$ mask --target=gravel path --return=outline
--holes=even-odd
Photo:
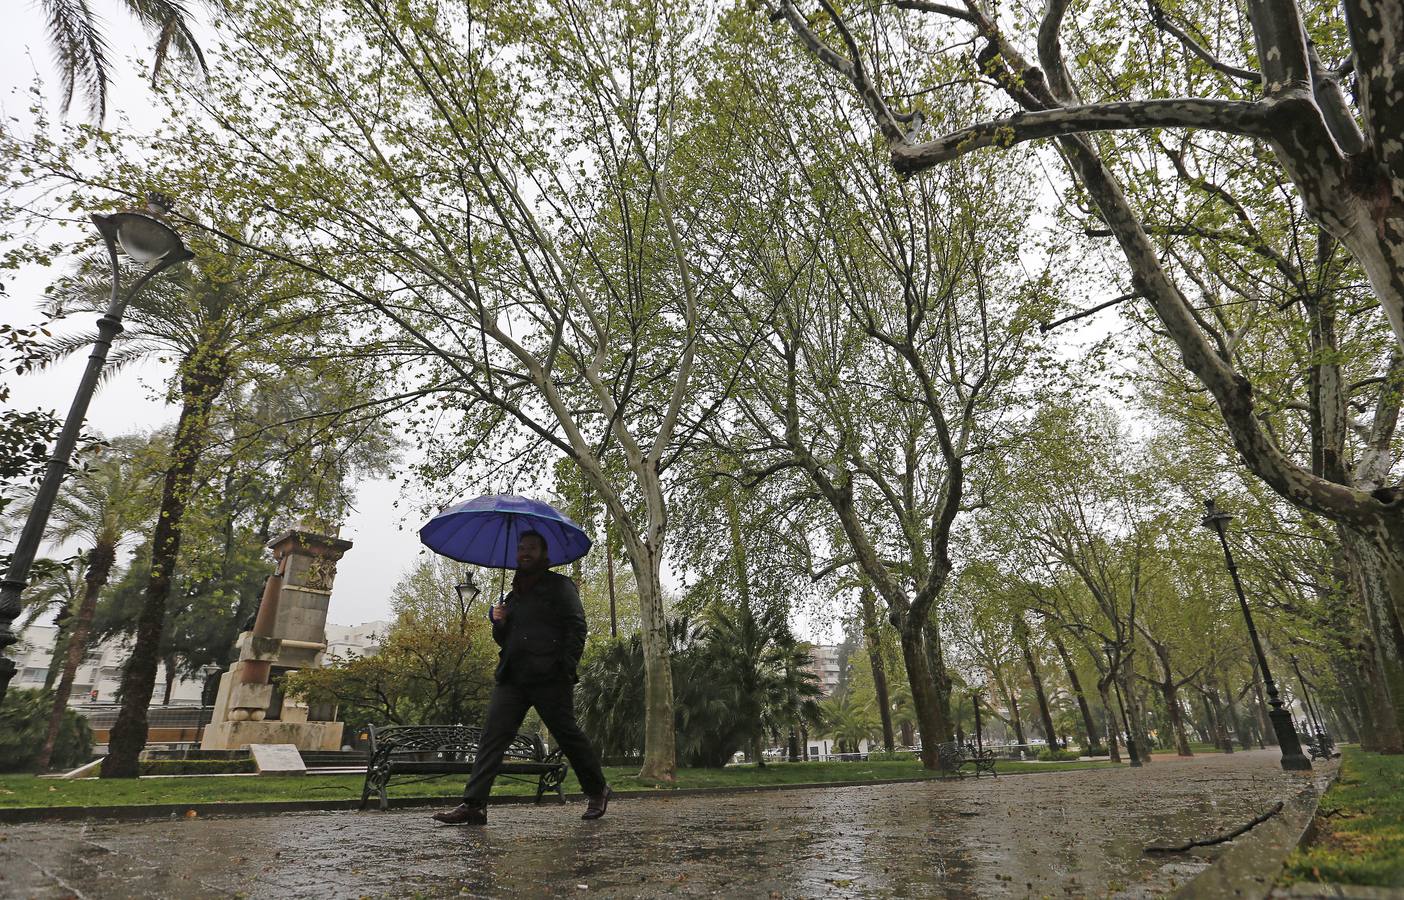
[[[1153,896],[1172,890],[1209,864],[1225,845],[1169,856],[1144,854],[1145,844],[1211,836],[1231,830],[1302,789],[1306,779],[1280,771],[1275,750],[1158,759],[1150,766],[929,783],[615,800],[606,818],[594,824],[580,821],[581,804],[496,807],[486,829],[450,828],[429,821],[430,809],[357,813],[300,813],[248,818],[218,817],[147,822],[19,825],[0,830],[0,895],[20,898],[476,896],[486,897],[715,895],[741,897],[1016,897]]]

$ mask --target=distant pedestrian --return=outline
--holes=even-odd
[[[604,815],[612,793],[605,780],[597,754],[575,720],[573,686],[577,679],[576,671],[586,642],[587,624],[576,587],[569,578],[549,570],[546,541],[536,532],[523,532],[518,539],[516,574],[508,597],[490,608],[493,638],[501,649],[492,693],[473,770],[465,789],[463,803],[451,810],[435,814],[433,819],[448,824],[486,825],[488,797],[506,751],[530,708],[534,707],[571,764],[589,801],[582,819],[598,819]]]

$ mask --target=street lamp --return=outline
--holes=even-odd
[[[1110,642],[1105,642],[1103,646],[1104,651],[1107,656],[1109,673],[1121,712],[1122,722],[1125,729],[1125,743],[1130,767],[1142,767],[1142,762],[1137,750],[1137,746],[1126,705],[1117,676],[1117,647]]]
[[[971,693],[971,697],[973,706],[975,730],[976,747],[977,751],[982,751],[983,747],[982,734],[982,727],[980,709],[980,695],[978,690]]]
[[[211,688],[211,680],[222,671],[221,666],[211,663],[207,663],[199,668],[199,672],[202,677],[201,706],[214,706],[214,698],[210,696],[213,692]]]
[[[480,589],[474,582],[472,574],[470,572],[463,581],[455,585],[455,590],[459,600],[461,608],[466,609],[474,602],[481,593]]]
[[[21,610],[21,595],[28,582],[29,571],[40,544],[52,507],[65,474],[112,341],[122,330],[121,318],[127,304],[151,278],[168,268],[193,257],[176,232],[159,218],[171,209],[170,199],[151,193],[145,210],[128,210],[90,216],[107,246],[111,267],[111,295],[108,308],[97,323],[98,335],[70,408],[13,553],[8,570],[0,583],[0,654],[18,639],[11,626]],[[147,268],[124,293],[120,292],[119,246],[131,259]],[[0,656],[0,702],[3,698],[16,667],[13,661]]]
[[[1227,524],[1232,516],[1218,509],[1212,497],[1204,501],[1207,514],[1200,523],[1218,535],[1255,654],[1262,674],[1271,709],[1268,715],[1282,751],[1281,765],[1284,770],[1311,771],[1310,761],[1303,755],[1300,743],[1289,713],[1284,707],[1271,674],[1226,537]]]

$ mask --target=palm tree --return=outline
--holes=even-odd
[[[40,0],[50,43],[59,64],[60,82],[64,92],[63,111],[67,112],[76,88],[86,95],[93,117],[100,123],[106,112],[107,89],[111,79],[107,44],[97,15],[86,0]],[[190,14],[183,0],[122,0],[128,10],[156,40],[151,75],[154,84],[172,50],[180,57],[196,64],[203,74],[207,69],[203,53],[190,28]]]
[[[834,738],[841,752],[856,752],[862,741],[872,740],[879,727],[874,711],[870,704],[856,702],[851,691],[846,691],[835,694],[822,704],[824,719],[825,735]]]
[[[795,638],[790,628],[784,607],[778,605],[763,607],[758,613],[745,601],[736,606],[717,600],[706,609],[706,639],[724,653],[725,666],[712,683],[712,690],[726,691],[729,710],[745,732],[746,748],[760,767],[764,765],[762,745],[765,735],[781,733],[814,709],[821,692],[815,676],[807,669],[808,652]]]
[[[192,489],[196,467],[211,438],[210,415],[219,396],[237,370],[279,346],[278,338],[296,327],[316,324],[290,302],[307,292],[283,270],[264,262],[246,262],[235,253],[204,253],[185,269],[169,273],[132,299],[125,316],[125,329],[114,344],[105,372],[108,376],[147,356],[174,357],[178,362],[173,386],[182,404],[165,470],[159,509],[151,539],[150,567],[135,630],[135,645],[122,679],[122,704],[103,764],[102,777],[137,777],[137,758],[147,739],[147,710],[159,664],[167,604],[182,536],[182,521]],[[105,310],[110,285],[103,273],[106,264],[91,259],[81,262],[77,273],[60,281],[50,291],[56,316],[70,309]],[[90,333],[55,337],[41,361],[46,364],[89,347],[95,338]]]
[[[144,441],[130,438],[118,440],[76,477],[67,482],[50,515],[51,539],[60,542],[77,539],[87,545],[83,592],[69,629],[65,658],[54,698],[44,743],[36,764],[42,769],[48,767],[77,670],[87,652],[94,613],[100,593],[108,582],[120,543],[149,520],[153,512],[155,496],[153,488],[155,470],[149,458],[143,458]]]

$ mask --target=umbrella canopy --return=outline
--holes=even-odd
[[[545,539],[549,566],[559,566],[583,557],[591,548],[591,540],[579,526],[549,504],[514,495],[486,495],[445,508],[420,529],[421,542],[435,552],[459,561],[495,568],[515,568],[518,538],[524,532],[536,531]]]

